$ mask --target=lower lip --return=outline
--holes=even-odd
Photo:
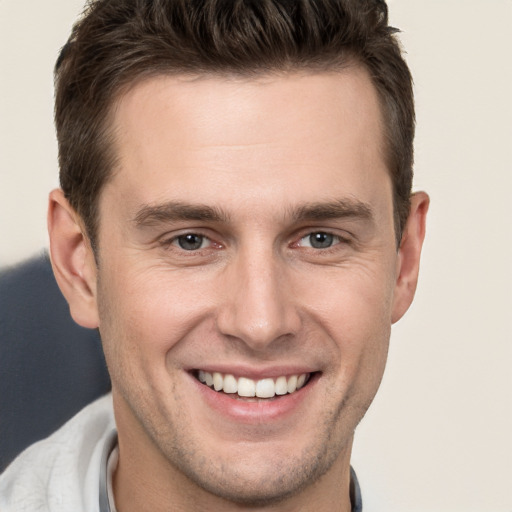
[[[293,393],[276,397],[272,399],[263,399],[256,401],[246,401],[233,398],[229,395],[222,392],[218,392],[199,382],[196,378],[191,375],[190,376],[201,395],[209,407],[234,421],[247,424],[264,423],[282,419],[293,414],[299,410],[301,405],[312,391],[318,380],[319,375],[315,373],[310,378],[306,386]]]

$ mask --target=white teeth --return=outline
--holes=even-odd
[[[278,395],[283,395],[287,394],[288,391],[287,386],[287,381],[286,377],[282,376],[277,379],[275,385],[275,393]]]
[[[269,378],[263,379],[258,381],[256,385],[256,396],[260,398],[270,398],[275,396],[275,385],[273,379]]]
[[[213,375],[213,385],[215,390],[218,391],[222,390],[223,388],[223,377],[220,373],[216,372]]]
[[[288,379],[287,386],[288,393],[293,393],[297,388],[297,384],[298,378],[297,376],[293,376]]]
[[[238,383],[236,379],[235,379],[233,375],[226,375],[224,378],[224,382],[223,389],[225,393],[231,393],[229,394],[237,393],[238,389]]]
[[[254,397],[256,394],[256,385],[253,380],[242,377],[238,378],[238,395],[242,397]]]
[[[272,398],[277,395],[284,395],[288,393],[292,393],[304,386],[308,379],[309,374],[303,374],[288,376],[281,376],[276,379],[268,378],[261,379],[257,381],[244,377],[235,378],[231,373],[224,376],[219,372],[210,373],[199,369],[197,377],[199,381],[219,392],[222,391],[228,394],[233,394],[237,393],[241,397],[245,397]]]

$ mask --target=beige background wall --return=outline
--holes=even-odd
[[[391,21],[404,31],[402,38],[415,77],[418,115],[416,188],[428,190],[432,199],[428,236],[417,299],[408,315],[394,329],[388,369],[377,399],[357,432],[353,461],[362,482],[366,512],[512,512],[512,216],[509,198],[512,190],[512,0],[390,0]],[[82,0],[0,0],[0,265],[11,264],[38,251],[46,245],[45,216],[47,191],[57,184],[56,146],[52,123],[52,66],[60,46],[65,42],[73,19],[81,9]]]

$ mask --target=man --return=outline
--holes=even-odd
[[[391,325],[405,313],[415,292],[429,198],[423,193],[411,194],[414,113],[410,75],[387,19],[386,3],[377,0],[192,2],[183,0],[98,0],[90,5],[63,50],[56,67],[56,115],[62,189],[51,192],[48,219],[54,272],[77,324],[99,329],[112,382],[112,394],[89,406],[54,435],[24,452],[0,478],[1,510],[93,511],[246,510],[341,511],[362,510],[357,481],[349,463],[354,431],[376,393],[385,365]]]

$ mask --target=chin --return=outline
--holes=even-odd
[[[246,453],[244,457],[231,457],[227,460],[202,459],[199,466],[192,453],[180,455],[178,464],[180,473],[185,474],[192,483],[210,494],[229,502],[248,507],[261,507],[276,504],[301,494],[305,489],[318,480],[336,465],[336,462],[344,458],[344,446],[325,445],[321,448],[317,445],[304,449],[301,453],[291,456],[289,449],[286,455],[278,455],[275,451],[263,460],[261,450],[251,458],[246,449],[239,450]],[[341,483],[341,471],[339,477]]]

